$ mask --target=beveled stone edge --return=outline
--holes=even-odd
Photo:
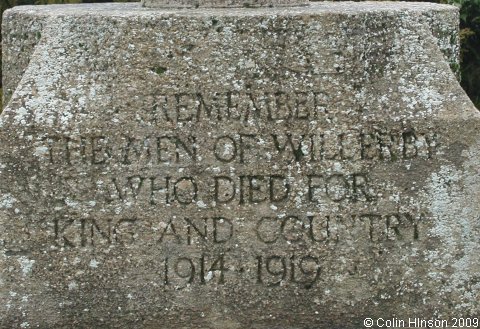
[[[289,7],[308,6],[310,5],[309,1],[303,0],[243,0],[240,4],[232,3],[232,0],[161,0],[141,0],[142,7],[149,8],[251,8],[274,7]]]

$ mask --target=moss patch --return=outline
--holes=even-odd
[[[156,67],[149,69],[153,72],[159,75],[160,75],[164,74],[167,70],[167,68],[165,67],[158,66],[160,67]]]

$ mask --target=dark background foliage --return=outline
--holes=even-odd
[[[480,0],[452,0],[450,2],[461,6],[460,16],[461,20],[460,25],[461,29],[460,38],[461,36],[462,74],[462,85],[465,90],[477,107],[480,109]]]
[[[431,0],[435,2],[454,4],[460,7],[460,16],[461,20],[460,25],[461,30],[460,34],[461,46],[461,82],[462,86],[475,104],[480,110],[480,0]],[[113,0],[21,0],[0,0],[0,9],[1,13],[7,9],[17,5],[48,4],[80,3],[109,2],[113,2]],[[132,0],[115,0],[115,2],[127,2]]]

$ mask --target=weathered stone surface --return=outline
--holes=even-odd
[[[309,2],[304,0],[142,0],[142,4],[146,7],[155,8],[164,8],[168,7],[179,8],[218,7],[261,7],[288,6],[286,7],[301,5],[308,5]]]
[[[457,83],[448,62],[457,63],[457,10],[439,4],[368,3],[313,3],[308,7],[239,9],[152,10],[135,3],[14,8],[4,16],[4,56],[7,105],[0,119],[0,302],[0,326],[38,328],[362,328],[364,318],[443,318],[478,316],[480,279],[480,202],[480,116]]]

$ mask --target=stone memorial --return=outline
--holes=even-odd
[[[457,82],[458,58],[458,10],[453,6],[424,3],[368,2],[309,3],[305,1],[267,0],[147,0],[143,3],[125,3],[15,7],[3,14],[4,105],[0,120],[0,328],[123,328],[294,329],[386,327],[427,327],[423,321],[442,321],[442,327],[478,326],[480,304],[480,116]]]

